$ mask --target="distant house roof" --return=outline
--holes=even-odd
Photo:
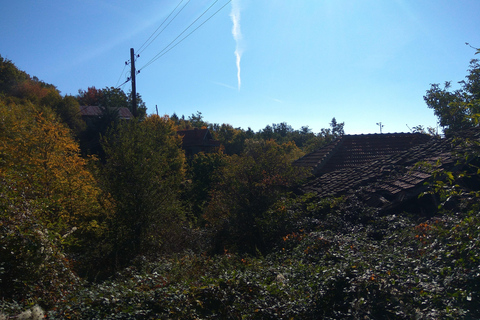
[[[103,111],[101,107],[97,106],[80,106],[80,111],[82,116],[87,117],[98,117],[102,115]],[[124,107],[116,108],[118,111],[119,118],[124,120],[126,119],[128,120],[134,118],[132,114],[128,108]]]
[[[316,174],[300,188],[304,192],[313,192],[319,197],[350,195],[360,196],[362,201],[371,206],[386,209],[392,208],[407,199],[415,198],[428,187],[423,184],[432,177],[431,171],[421,166],[415,166],[420,162],[427,163],[440,170],[453,168],[457,163],[453,153],[453,144],[452,139],[442,139],[425,135],[415,134],[385,134],[381,135],[368,135],[344,136],[324,147],[296,161],[296,166],[311,167]]]
[[[180,130],[176,132],[182,137],[182,147],[186,150],[188,154],[192,154],[203,151],[203,152],[212,150],[212,149],[220,147],[220,142],[213,139],[212,135],[208,129],[202,129],[194,128],[196,129]]]

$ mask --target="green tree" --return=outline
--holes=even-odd
[[[434,114],[438,117],[439,123],[443,128],[445,134],[449,135],[462,130],[478,125],[478,115],[480,112],[480,67],[479,60],[474,59],[470,61],[469,73],[464,80],[459,82],[461,88],[451,91],[451,82],[447,81],[442,89],[439,84],[432,84],[430,89],[426,93],[424,99],[428,107],[434,110]]]
[[[199,111],[198,110],[196,114],[192,114],[188,119],[189,123],[190,123],[191,127],[196,128],[206,128],[208,127],[208,123],[207,122],[203,120],[203,116],[201,112]]]
[[[295,142],[296,146],[305,151],[305,149],[308,144],[311,140],[316,138],[316,136],[308,126],[302,126],[300,130],[296,130],[291,133],[290,135],[290,139]]]
[[[287,137],[287,135],[292,133],[294,131],[292,127],[285,122],[283,122],[279,124],[273,124],[273,132],[281,137]]]
[[[239,128],[235,128],[228,124],[223,124],[220,126],[216,126],[214,133],[216,139],[220,142],[223,147],[225,153],[229,155],[237,154],[241,154],[244,150],[245,144],[246,139],[248,139],[247,134],[245,131]]]
[[[99,106],[106,108],[116,109],[121,108],[129,108],[128,97],[126,93],[122,89],[113,87],[101,89],[102,94],[99,102]]]
[[[201,152],[194,155],[188,166],[188,177],[190,182],[185,193],[186,202],[188,203],[193,214],[194,219],[197,220],[202,221],[202,215],[204,211],[211,199],[211,195],[214,185],[217,180],[217,175],[222,172],[223,168],[227,163],[228,156],[222,153],[205,153]]]
[[[344,122],[340,123],[337,122],[336,118],[332,118],[330,124],[330,128],[322,128],[320,132],[315,136],[308,139],[304,144],[304,148],[303,148],[305,152],[312,152],[316,150],[329,143],[340,136],[344,135]]]
[[[334,116],[331,121],[330,124],[331,130],[331,134],[332,134],[334,138],[344,135],[344,122],[340,123],[338,123]]]
[[[140,119],[144,119],[147,115],[147,109],[146,105],[141,96],[138,92],[136,95],[137,111],[137,117]],[[129,92],[127,99],[128,106],[133,115],[134,114],[133,109],[132,94],[133,93]]]
[[[0,56],[0,93],[8,94],[12,94],[14,89],[17,85],[26,81],[30,79],[30,76],[26,73],[18,69],[13,62]]]
[[[293,186],[306,177],[306,173],[303,169],[292,166],[291,162],[298,157],[300,151],[293,143],[277,144],[274,140],[261,141],[247,140],[244,152],[241,156],[235,155],[228,158],[228,163],[218,173],[218,179],[211,194],[211,198],[205,216],[211,227],[216,232],[214,250],[219,251],[225,248],[241,252],[255,253],[256,249],[262,250],[266,248],[258,223],[263,217],[268,208],[288,192],[289,188]]]
[[[86,127],[86,123],[81,118],[80,106],[78,102],[74,96],[67,95],[58,100],[52,105],[52,109],[57,113],[62,120],[74,133],[77,137]]]
[[[308,126],[304,126],[299,130],[294,130],[291,126],[284,122],[277,124],[268,125],[256,134],[254,138],[266,140],[272,139],[280,144],[293,141],[303,152],[311,152],[317,149],[336,138],[344,134],[344,122],[338,123],[334,117],[330,123],[330,128],[323,128],[320,133],[314,134]]]
[[[116,215],[111,221],[111,240],[114,245],[112,258],[115,265],[121,266],[137,255],[151,253],[175,247],[175,238],[184,218],[179,196],[181,188],[185,175],[185,157],[181,145],[181,139],[177,135],[173,122],[167,118],[153,115],[146,118],[144,122],[132,121],[121,123],[117,128],[110,130],[102,142],[106,156],[106,162],[103,167],[102,174],[107,189],[115,201],[116,205]]]
[[[265,140],[275,139],[274,133],[274,131],[272,127],[273,126],[267,125],[264,129],[259,132],[261,138]]]

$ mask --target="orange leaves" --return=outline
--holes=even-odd
[[[431,229],[431,226],[426,223],[420,223],[419,225],[415,227],[416,231],[418,232],[422,232],[424,233]]]
[[[88,87],[87,91],[83,90],[79,90],[79,92],[78,99],[81,105],[90,106],[94,106],[99,105],[101,101],[103,98],[103,94],[102,90],[98,89],[97,90],[94,86],[92,87]]]
[[[302,240],[304,236],[304,234],[298,233],[293,232],[293,233],[287,235],[283,237],[283,241],[298,241],[298,242]]]
[[[14,94],[18,97],[27,99],[33,102],[38,102],[49,94],[54,88],[47,88],[43,86],[38,82],[30,81],[24,81],[16,86],[14,90]]]
[[[416,239],[423,243],[428,236],[429,231],[432,229],[432,226],[426,223],[421,223],[415,227],[415,232],[417,233],[415,236]]]

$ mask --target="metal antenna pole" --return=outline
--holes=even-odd
[[[385,125],[382,125],[382,122],[377,122],[379,123],[375,123],[380,127],[380,134],[382,134],[382,127]]]

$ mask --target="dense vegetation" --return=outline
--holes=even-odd
[[[366,206],[354,198],[318,198],[311,194],[301,194],[296,188],[310,173],[292,165],[292,161],[343,134],[344,124],[332,119],[329,127],[315,134],[306,126],[297,131],[285,123],[269,125],[257,132],[206,122],[200,112],[189,117],[147,115],[142,111],[138,120],[120,121],[114,107],[131,107],[131,95],[114,88],[80,90],[78,96],[62,96],[55,87],[17,69],[13,63],[0,57],[0,319],[32,308],[34,314],[41,306],[48,318],[91,319],[386,319],[480,318],[480,266],[479,189],[465,180],[478,178],[478,168],[472,167],[466,172],[437,172],[429,190],[443,203],[438,212],[387,214]],[[478,125],[480,86],[480,65],[474,59],[462,88],[452,93],[434,84],[424,99],[438,116],[447,134]],[[221,145],[219,150],[186,158],[177,129],[208,128]],[[105,114],[87,127],[80,116],[80,105],[100,105]],[[478,154],[477,142],[459,139],[470,146],[463,158],[474,164]],[[141,110],[146,108],[138,95]]]

